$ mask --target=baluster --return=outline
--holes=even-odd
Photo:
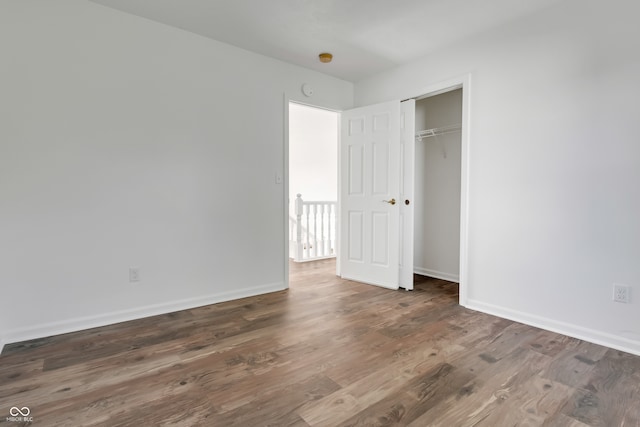
[[[310,251],[311,247],[310,232],[310,206],[309,204],[305,204],[306,227],[305,234],[306,238],[305,240],[306,244],[305,251],[305,258],[307,259],[309,258],[311,253]]]
[[[331,244],[332,238],[332,216],[331,218],[332,212],[332,205],[330,202],[327,206],[327,256],[331,256],[332,254],[332,248]]]
[[[332,226],[333,228],[332,222],[333,208],[332,210],[333,204],[330,203],[328,207],[328,227],[327,225],[328,231],[328,252],[327,252],[329,256],[333,255],[333,249],[332,245],[333,237],[334,231],[333,233]]]
[[[296,245],[294,261],[300,262],[303,258],[302,228],[303,201],[301,197],[301,194],[297,194],[295,202],[296,228]]]
[[[333,241],[334,233],[332,229],[332,226],[333,204],[329,204],[328,207],[328,226],[327,224],[328,232],[328,247],[327,254],[332,256],[333,252]]]
[[[312,250],[313,257],[316,257],[317,255],[318,242],[317,235],[318,237],[317,230],[317,205],[315,202],[313,205],[313,234],[312,238],[313,244],[313,252]]]
[[[325,227],[325,204],[323,203],[321,204],[320,205],[320,232],[321,230],[320,239],[321,242],[320,247],[319,256],[326,256],[326,250]]]

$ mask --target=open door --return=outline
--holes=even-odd
[[[341,277],[393,289],[399,288],[400,245],[400,207],[402,202],[400,193],[401,173],[400,134],[401,126],[401,104],[399,100],[355,109],[343,112],[341,118],[340,165],[341,181],[339,190],[341,227],[340,250],[340,271]]]

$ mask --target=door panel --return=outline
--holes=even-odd
[[[399,203],[392,204],[387,202],[392,199],[399,200],[400,170],[400,101],[395,101],[342,112],[342,132],[340,146],[340,171],[342,178],[340,192],[341,234],[346,237],[341,240],[340,267],[342,277],[394,289],[398,289],[399,271]]]
[[[364,242],[363,239],[364,232],[363,225],[363,212],[349,211],[348,216],[348,223],[346,228],[349,236],[348,243],[348,260],[352,262],[364,262],[363,251]]]
[[[373,157],[372,166],[372,175],[373,183],[372,194],[377,195],[385,195],[389,193],[389,168],[390,148],[388,143],[378,143],[374,142],[372,145],[372,153]]]
[[[373,212],[372,215],[373,230],[372,235],[372,263],[380,266],[387,267],[389,264],[389,214],[386,212]]]
[[[364,146],[349,146],[349,173],[348,177],[349,185],[349,195],[363,195],[363,188],[364,178],[363,174],[364,168]]]

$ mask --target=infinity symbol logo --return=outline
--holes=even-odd
[[[12,407],[10,410],[10,415],[13,416],[17,416],[19,415],[24,416],[28,416],[30,413],[30,409],[27,407],[22,407],[21,409],[17,407]]]

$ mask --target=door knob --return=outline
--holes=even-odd
[[[395,206],[396,202],[395,198],[390,199],[392,200],[384,200],[382,201],[390,204]]]

